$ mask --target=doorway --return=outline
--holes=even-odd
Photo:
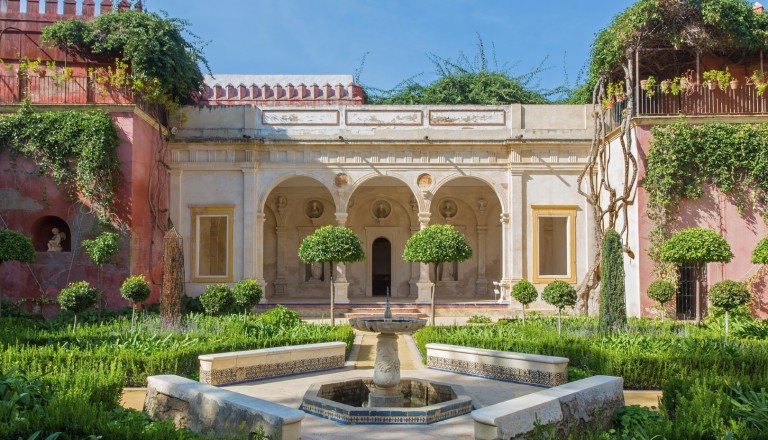
[[[391,244],[388,239],[381,237],[374,240],[372,247],[372,296],[386,296],[387,290],[391,288]]]
[[[678,290],[676,296],[676,311],[677,319],[684,320],[700,319],[706,306],[706,291],[707,287],[704,281],[707,279],[706,272],[706,265],[702,263],[686,263],[678,266],[679,279]]]

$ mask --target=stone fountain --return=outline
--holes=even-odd
[[[361,378],[338,382],[313,384],[305,394],[301,407],[304,411],[345,424],[427,424],[468,413],[473,409],[472,402],[460,386],[418,379],[401,379],[397,339],[399,334],[409,334],[425,326],[427,320],[412,318],[392,318],[389,290],[388,288],[384,317],[375,316],[349,319],[350,324],[357,330],[378,333],[373,379]]]

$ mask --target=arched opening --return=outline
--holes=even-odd
[[[71,231],[65,220],[55,216],[44,216],[35,221],[33,228],[33,235],[32,240],[36,251],[41,252],[71,252]]]
[[[386,296],[387,290],[391,288],[391,244],[388,239],[382,237],[375,239],[372,245],[372,296]]]

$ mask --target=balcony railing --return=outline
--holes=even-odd
[[[640,98],[637,104],[637,114],[641,116],[668,115],[749,115],[768,114],[768,102],[767,97],[758,95],[755,85],[749,84],[741,84],[733,88],[727,87],[723,90],[716,88],[712,91],[708,85],[695,85],[677,95],[662,92],[661,86],[653,86],[653,96],[649,97],[645,90],[640,89]]]
[[[117,87],[106,84],[100,84],[87,77],[71,77],[66,79],[49,76],[42,77],[34,75],[27,76],[9,75],[0,75],[0,104],[19,103],[26,97],[31,103],[40,104],[129,104],[133,103],[133,96],[129,87]]]

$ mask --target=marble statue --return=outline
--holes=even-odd
[[[66,234],[64,232],[60,232],[59,229],[54,227],[51,231],[53,235],[51,239],[47,243],[49,253],[50,252],[60,252],[63,250],[62,243],[66,238]]]

